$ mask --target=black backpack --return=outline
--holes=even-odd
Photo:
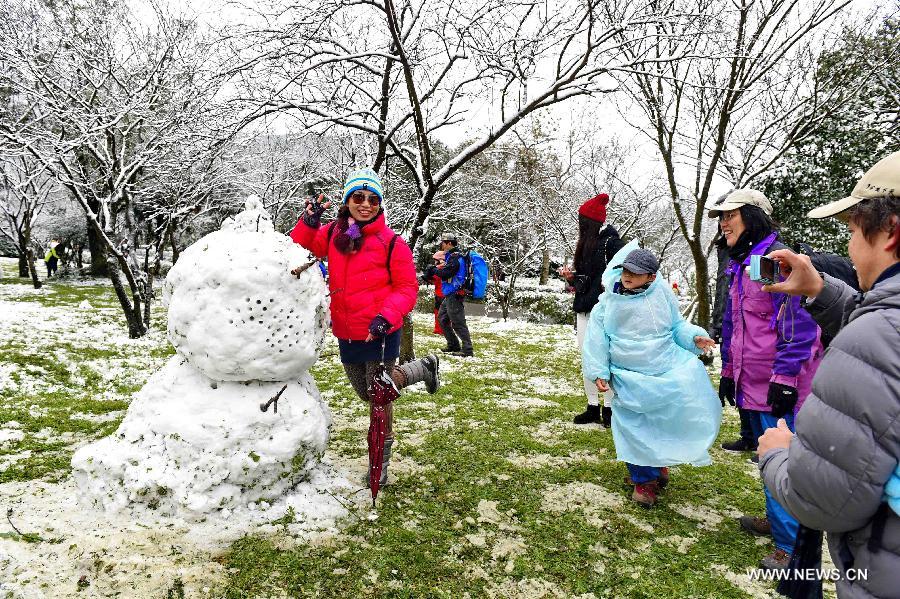
[[[801,242],[797,244],[799,252],[810,257],[811,262],[817,271],[828,274],[846,283],[858,292],[860,289],[857,275],[852,263],[848,258],[831,253],[817,252],[809,245]],[[823,330],[821,336],[821,340],[824,348],[828,347],[834,338]]]
[[[841,280],[851,286],[856,291],[860,290],[856,271],[852,263],[848,258],[831,253],[817,252],[809,245],[802,242],[798,244],[799,253],[809,256],[812,263],[816,270],[830,275]]]

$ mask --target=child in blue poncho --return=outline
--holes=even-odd
[[[648,508],[656,503],[658,491],[668,483],[668,466],[678,464],[709,465],[711,461],[708,450],[717,436],[721,418],[721,406],[703,364],[696,356],[715,345],[703,329],[684,320],[672,291],[656,279],[658,264],[656,257],[633,241],[615,255],[603,276],[604,292],[591,313],[582,354],[584,376],[594,381],[601,392],[614,388],[612,430],[618,460],[626,462],[630,476],[627,481],[635,486],[631,499]]]

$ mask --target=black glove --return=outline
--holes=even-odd
[[[375,316],[369,326],[369,332],[376,337],[383,337],[392,327],[391,323],[386,320],[381,314]]]
[[[767,398],[767,403],[771,408],[771,415],[776,418],[781,418],[789,414],[792,414],[798,400],[798,392],[796,388],[778,383],[772,382],[769,386]]]
[[[719,385],[719,397],[722,407],[725,408],[726,399],[731,406],[736,406],[735,399],[735,382],[733,378],[729,377],[721,377]]]
[[[302,217],[303,222],[308,226],[315,228],[319,228],[322,214],[326,211],[324,205],[316,199],[312,198],[306,203]]]
[[[433,283],[433,278],[435,274],[436,269],[434,265],[429,265],[424,271],[422,275],[421,280],[423,284],[429,284]]]

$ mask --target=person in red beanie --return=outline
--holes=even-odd
[[[609,197],[606,193],[601,193],[581,204],[579,211],[579,235],[573,261],[574,270],[567,266],[562,267],[558,273],[575,288],[574,309],[576,316],[576,327],[579,351],[582,347],[589,319],[589,315],[603,290],[601,277],[609,260],[625,245],[617,230],[606,222]],[[612,414],[611,409],[612,391],[606,393],[602,410],[599,401],[599,392],[593,381],[585,379],[584,386],[588,401],[586,411],[574,417],[573,422],[579,424],[600,422],[609,429]]]

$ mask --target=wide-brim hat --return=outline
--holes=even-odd
[[[834,216],[846,221],[846,215],[841,214],[863,201],[889,196],[900,196],[900,151],[889,155],[878,162],[867,171],[857,183],[849,196],[843,198],[818,207],[808,212],[807,217],[819,219]]]
[[[735,190],[719,198],[712,204],[707,206],[708,214],[709,218],[716,218],[723,212],[734,210],[746,205],[755,206],[759,208],[771,217],[773,210],[772,204],[762,192],[753,189],[745,188]]]

